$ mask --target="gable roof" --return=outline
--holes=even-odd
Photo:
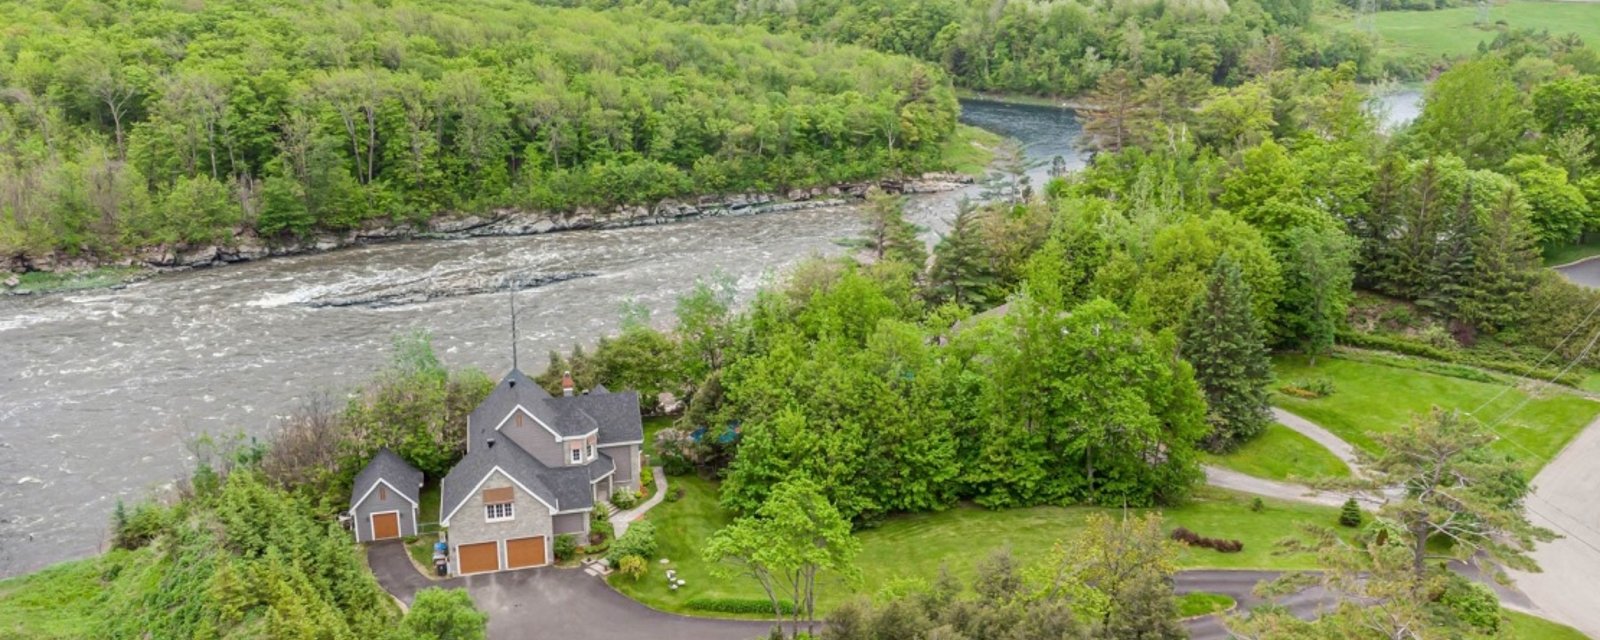
[[[419,504],[419,489],[423,479],[423,474],[387,448],[381,448],[357,476],[353,484],[350,504],[352,509],[359,505],[378,483],[382,481],[414,505]]]
[[[598,444],[602,446],[613,443],[643,441],[642,423],[636,391],[610,392],[600,385],[590,393],[571,396],[552,396],[518,369],[513,368],[495,387],[491,394],[471,413],[470,420],[473,430],[470,449],[474,450],[519,407],[524,410],[544,429],[560,438],[580,437],[597,431]]]
[[[593,508],[593,495],[589,482],[589,471],[583,466],[556,468],[548,467],[508,439],[499,439],[495,446],[479,446],[457,463],[441,483],[443,523],[453,515],[490,473],[498,469],[557,513]]]

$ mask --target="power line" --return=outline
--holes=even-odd
[[[1533,366],[1535,370],[1542,366],[1583,328],[1600,310],[1600,301],[1598,301],[1585,317],[1578,323],[1552,348]],[[1469,414],[1475,414],[1504,395],[1517,385],[1513,382],[1475,409]]]

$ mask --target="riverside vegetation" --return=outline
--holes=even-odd
[[[0,61],[0,256],[64,254],[107,261],[144,246],[229,243],[241,232],[277,241],[382,222],[424,221],[435,215],[512,208],[555,210],[644,203],[689,195],[778,190],[859,180],[938,167],[958,109],[950,83],[937,67],[857,48],[808,42],[751,28],[713,28],[659,21],[636,13],[541,8],[504,0],[331,3],[290,0],[238,0],[185,6],[133,1],[66,5],[27,1],[0,6],[8,46]]]

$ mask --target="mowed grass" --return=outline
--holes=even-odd
[[[1226,611],[1235,606],[1236,602],[1232,597],[1222,594],[1203,592],[1191,592],[1177,597],[1177,604],[1179,618],[1188,618],[1212,614]]]
[[[819,591],[819,609],[826,611],[854,594],[878,595],[888,589],[899,590],[909,583],[928,583],[945,567],[965,583],[974,575],[976,563],[999,549],[1008,549],[1024,564],[1041,561],[1055,544],[1081,530],[1091,513],[1120,517],[1122,510],[1090,507],[1038,507],[995,511],[963,504],[942,512],[893,516],[878,527],[857,533],[862,546],[858,562],[864,580],[854,587],[830,583]],[[733,519],[717,505],[714,483],[696,477],[673,477],[670,484],[686,489],[680,501],[662,503],[648,515],[658,526],[659,557],[650,561],[650,574],[637,581],[613,573],[611,581],[619,590],[656,609],[705,615],[722,615],[694,612],[686,605],[693,598],[765,599],[764,593],[752,580],[717,578],[699,556],[703,542]],[[1183,549],[1179,561],[1184,568],[1234,568],[1315,569],[1314,558],[1301,555],[1274,555],[1276,541],[1299,533],[1299,522],[1335,524],[1337,509],[1266,500],[1262,512],[1250,511],[1252,497],[1207,487],[1190,504],[1164,511],[1167,529],[1183,526],[1209,537],[1238,539],[1246,543],[1242,553],[1225,554],[1205,549]],[[688,584],[674,592],[667,587],[663,572],[670,567]]]
[[[1369,361],[1332,357],[1321,358],[1313,368],[1302,356],[1284,356],[1274,361],[1278,380],[1328,378],[1336,388],[1332,396],[1308,399],[1278,395],[1275,403],[1335,433],[1357,447],[1373,453],[1381,451],[1376,435],[1394,431],[1419,415],[1426,415],[1434,406],[1473,413],[1505,438],[1492,446],[1525,461],[1531,473],[1544,465],[1600,412],[1600,404],[1559,386],[1540,387],[1537,383],[1525,383],[1502,394],[1508,384],[1475,381]]]
[[[1382,42],[1381,53],[1420,54],[1430,57],[1455,57],[1475,53],[1480,42],[1491,41],[1499,34],[1496,21],[1504,21],[1507,28],[1542,30],[1557,36],[1573,32],[1588,42],[1600,42],[1600,2],[1555,2],[1515,0],[1490,6],[1487,26],[1478,26],[1478,8],[1472,6],[1430,11],[1384,11],[1375,16],[1374,25]],[[1324,26],[1351,31],[1358,29],[1353,14],[1343,13],[1336,17],[1330,16],[1319,20]]]
[[[1349,467],[1324,447],[1307,437],[1283,425],[1274,423],[1256,439],[1225,455],[1202,454],[1205,462],[1235,470],[1248,475],[1276,480],[1311,480],[1325,478],[1348,478],[1351,474]]]
[[[1594,240],[1589,242],[1551,247],[1546,248],[1543,253],[1543,264],[1548,267],[1565,265],[1598,255],[1600,255],[1600,240]]]
[[[1509,637],[1518,640],[1586,640],[1588,636],[1570,627],[1534,616],[1507,610],[1506,614],[1510,624],[1510,630]]]

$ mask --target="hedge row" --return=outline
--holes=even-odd
[[[686,607],[692,610],[711,612],[743,614],[773,614],[773,607],[771,601],[762,599],[697,597],[686,601]],[[779,604],[783,615],[792,615],[794,611],[794,606],[792,602],[783,599]]]
[[[1236,553],[1243,550],[1244,546],[1243,541],[1226,539],[1215,539],[1206,537],[1180,526],[1171,532],[1171,538],[1188,546],[1208,548],[1224,553]]]
[[[1482,357],[1466,352],[1454,351],[1419,342],[1398,337],[1349,331],[1341,331],[1338,335],[1338,343],[1349,346],[1388,351],[1455,364],[1471,366],[1512,375],[1541,380],[1553,380],[1557,383],[1576,388],[1583,380],[1582,376],[1571,372],[1563,373],[1553,369],[1537,367],[1523,363]]]

